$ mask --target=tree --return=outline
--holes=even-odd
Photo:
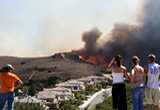
[[[14,109],[17,110],[44,110],[46,109],[39,104],[29,103],[15,103]]]
[[[59,110],[79,110],[78,106],[77,106],[72,103],[74,101],[68,100],[70,101],[65,101],[60,104]]]
[[[30,87],[29,85],[28,91],[28,95],[33,96],[37,93],[37,92],[36,88],[32,85]]]
[[[57,77],[49,77],[47,81],[47,86],[49,86],[50,88],[50,86],[54,87],[55,85],[56,84],[57,84],[60,79]]]

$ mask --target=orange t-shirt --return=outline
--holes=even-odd
[[[0,89],[0,93],[14,92],[14,87],[16,82],[21,80],[20,79],[17,75],[16,75],[12,73],[3,73],[5,74],[1,74],[0,77],[0,85],[1,85]]]

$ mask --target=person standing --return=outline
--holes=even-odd
[[[0,90],[0,110],[3,110],[4,106],[6,103],[6,101],[8,106],[7,107],[8,109],[6,110],[13,110],[14,104],[14,90],[16,86],[17,86],[17,87],[22,85],[23,83],[17,75],[11,72],[15,69],[14,68],[12,65],[8,64],[7,63],[4,67],[3,66],[1,70],[0,81],[1,85]]]
[[[113,81],[112,84],[112,96],[113,110],[127,110],[127,105],[126,90],[124,79],[124,76],[128,78],[129,76],[127,75],[127,71],[126,66],[125,68],[122,64],[122,57],[119,55],[118,55],[114,57],[110,63],[109,62],[108,69],[110,69],[112,72]]]
[[[140,60],[137,56],[133,56],[132,58],[132,62],[133,66],[131,73],[131,83],[133,88],[132,89],[132,98],[133,106],[133,110],[144,110],[143,102],[144,96],[144,78],[145,76],[143,67],[139,65]]]
[[[145,92],[145,96],[146,100],[147,108],[152,107],[149,109],[148,110],[154,109],[152,110],[160,110],[159,104],[160,98],[159,84],[160,70],[160,65],[156,63],[156,56],[154,54],[150,54],[148,57],[148,67],[146,73],[147,71],[147,87]]]

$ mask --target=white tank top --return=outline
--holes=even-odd
[[[155,64],[149,64],[148,67],[148,80],[147,85],[149,88],[158,89],[159,87],[159,80],[160,70],[160,66],[158,64],[154,63]]]
[[[124,81],[124,73],[114,73],[113,71],[112,75],[113,79],[113,84],[119,83],[123,83]]]

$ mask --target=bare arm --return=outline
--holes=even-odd
[[[144,67],[144,75],[147,76],[148,72],[148,68],[146,67]]]
[[[135,83],[134,82],[135,70],[133,69],[131,70],[130,79],[131,83]]]
[[[17,79],[15,83],[15,89],[21,88],[23,86],[23,82],[19,77],[15,78]]]
[[[115,60],[115,58],[112,58],[112,59],[108,65],[106,67],[107,72],[108,71],[112,71],[113,64]]]
[[[144,75],[145,81],[145,85],[147,85],[148,77],[148,68],[146,67],[144,67]]]
[[[115,58],[112,58],[112,59],[109,64],[107,68],[111,68],[115,60]]]
[[[126,79],[131,80],[131,78],[128,74],[128,72],[126,68],[127,67],[123,67],[124,71],[124,75]]]
[[[23,82],[21,81],[17,81],[15,85],[15,89],[19,89],[22,88],[23,84]]]

